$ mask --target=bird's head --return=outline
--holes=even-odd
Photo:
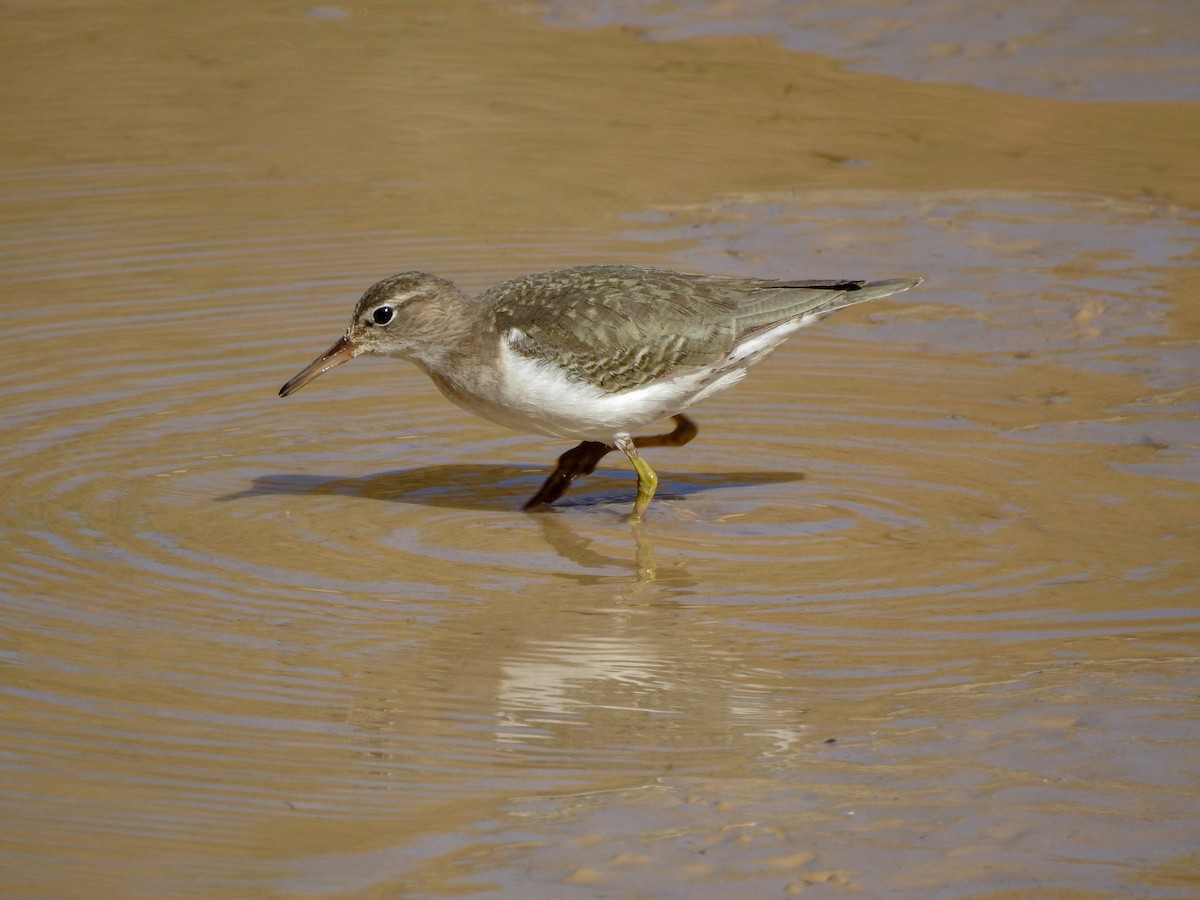
[[[341,338],[282,387],[279,396],[288,396],[330,369],[366,352],[404,357],[435,367],[439,356],[451,344],[461,320],[466,298],[452,282],[423,272],[413,271],[398,274],[380,281],[367,290],[358,301],[350,324]]]

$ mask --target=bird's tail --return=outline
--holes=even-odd
[[[763,283],[739,309],[737,317],[743,328],[750,332],[771,326],[785,320],[808,316],[815,320],[840,309],[907,290],[921,283],[923,279],[918,277],[906,278],[901,277],[869,281],[794,281],[775,281]]]

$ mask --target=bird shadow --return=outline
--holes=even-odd
[[[223,502],[275,494],[319,496],[338,495],[377,500],[482,511],[520,509],[550,472],[542,468],[498,465],[453,465],[424,466],[405,470],[381,472],[357,477],[285,473],[256,476],[249,488],[216,498]],[[755,472],[687,473],[670,472],[669,483],[661,483],[654,502],[677,499],[715,489],[793,482],[806,477],[800,472]],[[635,475],[596,473],[577,483],[570,494],[555,503],[554,508],[591,507],[632,500],[637,491]]]

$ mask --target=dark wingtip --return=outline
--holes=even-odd
[[[774,281],[765,286],[774,289],[812,289],[849,292],[858,290],[869,284],[867,280],[817,281]]]

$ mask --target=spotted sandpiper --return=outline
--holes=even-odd
[[[794,332],[843,307],[891,295],[919,284],[920,277],[880,280],[774,280],[689,274],[651,268],[598,264],[546,272],[507,280],[472,299],[447,280],[415,270],[378,281],[361,297],[343,337],[281,388],[281,397],[293,393],[324,372],[365,352],[407,358],[424,371],[447,398],[465,409],[510,428],[583,442],[560,457],[557,467],[524,509],[544,508],[560,497],[576,477],[590,474],[603,456],[617,448],[626,454],[637,472],[638,482],[632,520],[641,521],[657,487],[657,476],[639,452],[639,448],[686,445],[698,431],[682,410],[729,387]],[[667,434],[634,437],[631,432],[670,416],[676,427]]]

